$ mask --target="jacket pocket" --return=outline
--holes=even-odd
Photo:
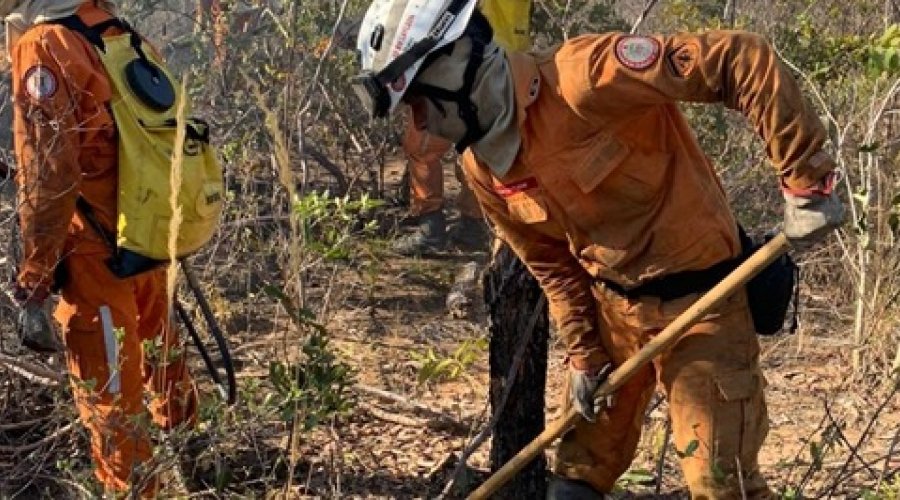
[[[746,370],[724,375],[718,377],[715,382],[719,400],[726,402],[733,402],[748,399],[755,394],[759,385],[759,378],[757,374],[752,371]]]
[[[581,163],[574,167],[571,177],[584,194],[596,190],[605,198],[631,204],[647,204],[657,200],[663,189],[671,155],[663,152],[649,152],[637,150],[610,134],[602,134],[586,152]]]
[[[630,148],[627,144],[608,134],[604,134],[587,149],[582,162],[576,165],[571,175],[572,179],[585,194],[592,191],[598,187],[627,157],[630,152]]]
[[[713,383],[718,396],[714,412],[713,439],[714,463],[725,464],[735,464],[735,457],[739,457],[743,463],[750,463],[759,449],[768,431],[768,425],[763,394],[765,380],[759,370],[744,370],[718,376]]]

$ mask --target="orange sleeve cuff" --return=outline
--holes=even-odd
[[[567,357],[568,362],[574,368],[579,370],[593,372],[601,369],[611,361],[605,350],[601,347],[588,349],[577,353],[570,353]]]
[[[824,151],[819,151],[810,157],[798,167],[787,169],[782,175],[781,181],[784,188],[790,191],[795,191],[809,190],[817,185],[836,168],[836,164],[832,158]]]
[[[25,262],[23,263],[17,279],[17,283],[19,288],[27,290],[31,290],[40,293],[47,293],[50,289],[54,279],[54,274],[52,269],[43,269]]]

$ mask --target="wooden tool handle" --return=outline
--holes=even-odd
[[[642,348],[636,355],[626,361],[616,369],[596,391],[595,397],[600,398],[610,395],[623,385],[631,376],[680,339],[683,334],[722,302],[742,287],[751,279],[791,247],[784,233],[780,233],[758,250],[718,284],[701,297]],[[469,495],[468,500],[477,500],[486,499],[506,483],[554,441],[575,424],[581,416],[571,407],[564,416],[551,423],[543,432],[517,454],[506,464]]]

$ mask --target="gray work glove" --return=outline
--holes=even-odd
[[[845,211],[842,202],[833,191],[827,194],[812,193],[806,196],[800,196],[784,192],[785,203],[784,222],[784,233],[794,246],[800,248],[805,248],[819,241],[832,230],[840,226],[844,219]]]
[[[569,370],[570,394],[574,405],[579,414],[589,422],[594,422],[596,418],[596,406],[594,394],[607,377],[612,370],[612,365],[608,363],[603,367],[593,373],[575,368],[570,363]]]
[[[46,301],[27,300],[21,304],[21,308],[17,319],[16,330],[21,342],[24,346],[37,352],[46,353],[55,353],[63,350],[63,346],[56,333],[51,320],[48,305]]]

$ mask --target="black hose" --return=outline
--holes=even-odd
[[[185,259],[181,258],[179,262],[186,278],[186,282],[194,297],[206,322],[210,333],[214,339],[221,354],[228,384],[226,400],[228,405],[233,405],[237,399],[237,388],[235,372],[231,355],[222,331],[218,324],[210,306],[203,293],[199,283]],[[186,314],[182,319],[193,339],[207,366],[214,381],[221,387],[220,379],[200,339]],[[180,307],[177,301],[175,307]]]
[[[203,347],[203,342],[192,322],[188,313],[179,300],[175,297],[174,302],[174,307],[185,328],[196,346],[210,375],[217,387],[223,399],[228,397],[227,389],[223,385],[218,372],[207,350]]]

